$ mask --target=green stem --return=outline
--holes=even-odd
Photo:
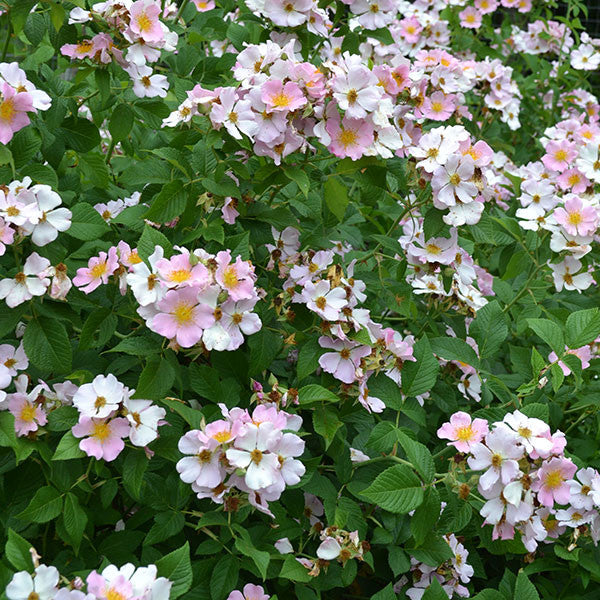
[[[7,28],[6,33],[7,36],[3,47],[2,54],[0,58],[0,62],[4,62],[7,54],[10,41],[12,33],[12,23],[10,20]]]
[[[181,5],[178,11],[176,16],[176,20],[179,20],[188,3],[189,0],[183,0]]]

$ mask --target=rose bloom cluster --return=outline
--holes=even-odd
[[[272,41],[248,46],[238,54],[232,75],[241,85],[207,90],[198,85],[187,93],[187,98],[162,124],[172,127],[191,120],[195,115],[206,113],[215,129],[224,128],[235,139],[251,138],[255,155],[271,157],[277,165],[292,152],[313,150],[313,139],[326,146],[333,155],[357,160],[363,156],[375,155],[387,158],[406,155],[419,140],[424,123],[446,121],[452,117],[473,118],[466,105],[465,93],[483,85],[486,104],[501,111],[501,118],[514,128],[518,127],[519,91],[510,78],[511,70],[497,61],[464,61],[440,49],[418,51],[413,63],[399,52],[384,56],[371,69],[366,66],[373,59],[369,56],[345,53],[326,57],[320,66],[303,61],[297,53],[297,40],[293,39],[283,46]],[[455,187],[463,189],[470,202],[478,196],[477,188],[460,183],[472,179],[475,165],[460,169],[458,182],[443,192],[445,206],[457,204],[451,193]],[[448,178],[457,173],[457,165],[452,165]],[[486,155],[478,159],[484,164]]]
[[[92,382],[81,385],[73,395],[72,402],[79,412],[79,422],[71,429],[75,438],[82,438],[79,446],[82,451],[98,460],[112,461],[124,450],[126,437],[135,446],[144,448],[158,437],[158,427],[166,423],[164,419],[166,411],[149,400],[132,398],[136,390],[128,388],[113,375],[97,375]]]
[[[34,434],[47,423],[49,412],[63,406],[74,406],[79,412],[79,422],[71,429],[75,438],[83,438],[79,444],[81,450],[99,460],[112,461],[124,450],[126,437],[134,446],[145,447],[158,437],[158,427],[164,423],[165,410],[155,405],[149,400],[132,398],[136,390],[126,388],[113,374],[96,376],[92,382],[78,386],[70,381],[56,384],[51,388],[42,380],[28,392],[29,378],[26,374],[17,375],[18,371],[28,368],[28,360],[21,344],[17,349],[6,343],[0,347],[0,359],[3,363],[0,367],[0,385],[5,389],[13,382],[15,391],[8,394],[0,388],[0,410],[8,409],[15,418],[15,431],[19,437]]]
[[[473,419],[465,412],[457,412],[438,431],[438,437],[448,440],[458,451],[467,455],[467,464],[472,470],[484,472],[478,477],[478,489],[485,502],[480,511],[487,524],[493,525],[492,539],[513,539],[517,530],[521,533],[521,539],[528,552],[534,552],[540,542],[549,543],[570,528],[573,541],[583,534],[589,534],[596,545],[600,537],[600,474],[593,468],[579,468],[564,453],[566,442],[565,435],[559,431],[552,433],[549,426],[541,419],[529,417],[517,410],[506,415],[502,421],[494,422],[490,429],[485,419]]]
[[[61,47],[62,54],[74,60],[88,59],[100,64],[108,64],[114,61],[126,71],[132,80],[134,93],[139,97],[166,97],[169,84],[166,75],[153,74],[150,64],[160,60],[161,50],[173,52],[177,47],[178,35],[167,27],[159,18],[173,15],[177,7],[170,1],[162,10],[160,0],[108,0],[103,2],[95,3],[90,11],[77,7],[70,11],[69,23],[85,24],[90,22],[109,30],[85,39],[76,44],[66,44]]]
[[[185,434],[179,441],[178,448],[186,456],[179,461],[176,466],[182,480],[190,485],[199,498],[209,498],[220,504],[225,504],[226,510],[236,510],[243,495],[258,510],[274,518],[267,502],[278,500],[285,488],[298,483],[305,472],[305,466],[297,459],[304,451],[305,442],[293,431],[298,431],[302,423],[301,417],[280,410],[274,402],[257,405],[252,412],[237,407],[229,409],[219,404],[223,418],[204,425],[201,430],[193,430]]]
[[[3,61],[0,65],[0,143],[8,144],[16,132],[30,124],[29,113],[35,113],[39,110],[44,111],[49,109],[51,105],[51,97],[45,92],[38,89],[28,80],[24,71],[20,69],[17,62],[7,63]]]
[[[596,283],[592,275],[594,263],[586,262],[586,255],[591,252],[600,220],[600,210],[594,188],[600,181],[600,161],[598,151],[600,140],[600,130],[596,104],[589,113],[583,97],[579,104],[581,112],[571,111],[567,118],[546,129],[541,139],[545,152],[538,161],[531,162],[520,167],[507,163],[507,171],[521,179],[518,201],[520,206],[515,212],[520,226],[527,231],[537,231],[540,235],[549,236],[550,249],[558,255],[549,265],[552,272],[557,291],[564,289],[582,291]]]
[[[350,248],[339,243],[330,250],[299,252],[299,232],[291,226],[280,232],[273,229],[275,245],[266,245],[272,256],[268,268],[274,269],[277,264],[280,275],[287,278],[283,284],[284,292],[276,299],[275,308],[281,317],[287,319],[293,318],[294,312],[290,304],[302,303],[322,320],[321,331],[327,333],[319,338],[319,345],[328,351],[319,358],[319,366],[344,384],[344,389],[350,391],[350,384],[358,383],[358,401],[370,412],[383,412],[385,405],[382,400],[369,394],[368,379],[373,374],[383,372],[400,386],[401,382],[401,370],[405,361],[414,361],[413,352],[414,337],[404,336],[391,328],[385,328],[371,319],[370,311],[359,306],[366,298],[364,282],[353,277],[354,261],[345,270],[333,260],[336,255],[343,256]],[[368,345],[353,340],[351,336],[363,330],[373,345]]]
[[[403,235],[398,241],[406,253],[405,257],[408,264],[406,279],[412,285],[414,295],[432,296],[447,307],[472,314],[487,304],[486,296],[495,296],[492,288],[493,278],[487,271],[475,263],[473,257],[458,245],[457,229],[451,228],[449,238],[438,236],[425,240],[423,230],[423,218],[405,219],[402,223]],[[449,278],[449,285],[445,284],[444,277]]]
[[[55,240],[60,233],[70,229],[72,214],[70,210],[62,206],[62,199],[50,186],[42,184],[32,185],[32,178],[26,177],[21,181],[13,181],[5,186],[0,186],[0,256],[5,253],[7,244],[18,243],[28,236],[36,246],[44,246]]]
[[[73,283],[87,294],[108,281],[112,275],[117,276],[122,294],[130,288],[139,305],[138,312],[144,319],[149,329],[171,340],[173,347],[190,348],[201,343],[206,350],[236,350],[244,341],[244,336],[258,332],[262,325],[259,316],[252,311],[260,298],[259,291],[255,286],[256,277],[253,265],[239,256],[233,261],[229,249],[213,255],[201,249],[191,252],[181,247],[174,248],[178,253],[167,259],[161,246],[157,246],[146,263],[122,240],[118,245],[90,259],[87,267],[79,268]]]
[[[85,583],[79,576],[72,581],[65,580],[54,566],[37,565],[33,574],[26,571],[21,571],[14,574],[5,591],[8,600],[86,600],[104,600],[109,599],[130,600],[169,600],[172,582],[164,577],[157,577],[157,569],[155,565],[136,568],[133,564],[128,563],[120,567],[110,564],[99,573],[94,570],[87,576]]]
[[[411,567],[410,571],[412,587],[406,590],[405,594],[412,600],[421,600],[426,591],[436,578],[450,599],[455,594],[460,597],[470,597],[470,592],[463,584],[468,584],[475,570],[467,561],[469,553],[453,533],[443,537],[453,552],[453,557],[436,568],[419,561],[411,556]],[[400,593],[410,579],[404,575],[394,586],[394,592]]]

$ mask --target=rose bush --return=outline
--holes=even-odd
[[[0,4],[0,447],[2,512],[0,586],[7,600],[243,600],[344,598],[434,600],[464,596],[482,600],[597,599],[599,582],[600,499],[598,247],[600,216],[600,105],[596,96],[600,42],[583,31],[584,3],[522,0],[208,0],[6,1]]]

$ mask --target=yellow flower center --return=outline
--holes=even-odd
[[[76,52],[79,54],[83,54],[87,53],[92,49],[93,45],[94,44],[90,41],[82,41],[77,45]]]
[[[28,403],[23,407],[20,416],[20,420],[27,422],[31,422],[35,419],[36,410],[34,406]]]
[[[110,588],[106,593],[106,600],[125,600],[125,596],[113,588]]]
[[[141,32],[149,31],[152,27],[152,22],[145,12],[142,12],[136,19],[139,30]],[[117,599],[112,599],[115,600]]]
[[[90,275],[94,278],[98,278],[102,277],[105,273],[107,268],[106,262],[100,262],[90,269]]]
[[[583,219],[582,220],[582,216],[580,212],[571,212],[573,213],[569,213],[568,222],[572,225],[577,225],[581,223]]]
[[[491,463],[494,468],[498,468],[502,465],[503,459],[501,455],[496,453],[492,455]]]
[[[352,130],[342,130],[339,136],[338,141],[346,148],[349,146],[356,144],[357,140],[357,133]]]
[[[251,453],[251,461],[258,465],[261,461],[263,456],[261,451],[257,449],[254,449]]]
[[[457,440],[466,442],[472,439],[474,433],[471,425],[467,425],[456,430],[456,436]]]
[[[12,99],[4,100],[0,105],[0,119],[11,122],[16,114],[16,110]]]
[[[291,102],[291,98],[286,94],[283,91],[271,97],[271,102],[274,107],[285,108],[289,106]]]
[[[232,288],[236,287],[238,283],[238,279],[236,270],[234,266],[230,265],[224,269],[223,276],[223,283],[226,288]]]
[[[432,254],[437,255],[441,253],[441,251],[440,247],[432,243],[426,245],[426,249],[428,253]]]
[[[358,97],[358,94],[355,89],[351,89],[347,94],[347,99],[350,104],[355,103]]]
[[[177,269],[179,270],[174,270],[170,272],[168,276],[169,280],[174,282],[179,283],[189,280],[191,276],[191,271],[186,269]]]
[[[230,432],[226,430],[223,430],[218,432],[212,436],[213,438],[214,439],[220,443],[224,443],[230,440],[231,436]]]
[[[560,149],[558,150],[557,150],[554,156],[554,158],[558,161],[565,161],[567,158],[567,153],[564,149]]]
[[[189,323],[193,318],[193,314],[194,306],[190,304],[184,303],[182,302],[176,306],[173,312],[175,319],[179,325],[183,325]]]
[[[545,486],[551,489],[554,489],[560,487],[564,481],[564,479],[561,471],[556,470],[554,471],[550,471],[546,474],[545,479]]]
[[[458,173],[454,173],[450,176],[449,181],[450,183],[455,186],[459,185],[461,181],[461,179]]]
[[[108,438],[110,434],[110,429],[107,423],[98,423],[94,425],[93,431],[91,436],[94,437],[101,441],[101,442]],[[117,600],[117,596],[113,596],[113,600]],[[109,597],[107,593],[107,600]]]

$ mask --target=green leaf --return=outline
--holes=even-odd
[[[83,537],[84,530],[88,520],[86,513],[80,505],[77,496],[70,492],[65,495],[63,514],[62,512],[65,529],[69,535],[75,550],[75,554],[77,554]]]
[[[97,127],[92,122],[87,119],[80,119],[72,116],[64,120],[62,124],[59,132],[66,146],[78,152],[88,152],[100,144],[101,138]]]
[[[156,246],[160,246],[169,254],[172,250],[172,245],[165,235],[158,231],[154,228],[146,224],[137,245],[138,253],[142,259],[147,260],[150,255],[154,253]]]
[[[68,235],[80,240],[87,241],[96,240],[109,231],[109,227],[92,205],[85,202],[79,202],[72,207],[72,213],[73,213],[71,226],[67,231]]]
[[[327,206],[340,222],[343,220],[349,200],[346,186],[341,181],[334,177],[329,177],[324,184],[324,198]]]
[[[516,580],[514,596],[514,600],[540,600],[540,597],[534,585],[529,580],[526,574],[523,571],[519,572]]]
[[[33,8],[38,3],[34,0],[19,0],[13,3],[13,5],[10,9],[9,12],[14,32],[18,35],[22,30]],[[5,28],[6,34],[10,32]]]
[[[210,580],[210,591],[212,600],[224,600],[232,590],[236,588],[239,572],[239,559],[234,556],[228,555],[219,561],[218,567],[213,570]]]
[[[390,582],[387,586],[378,592],[371,596],[371,600],[397,600],[397,596],[393,589],[393,586]]]
[[[102,323],[112,314],[112,310],[109,308],[102,308],[93,311],[86,320],[82,328],[79,340],[78,350],[81,351],[85,350],[93,346],[93,337]]]
[[[448,596],[441,585],[438,580],[434,578],[431,583],[426,590],[422,597],[422,600],[447,600]]]
[[[319,365],[319,359],[321,352],[320,346],[316,337],[311,337],[302,345],[298,353],[297,372],[298,380],[300,381],[315,371]]]
[[[505,600],[505,598],[499,591],[491,589],[483,590],[471,599],[473,600]]]
[[[527,322],[530,328],[560,357],[565,352],[565,345],[563,333],[560,327],[555,323],[547,319],[533,318],[528,318]]]
[[[140,449],[136,449],[128,452],[123,465],[123,483],[128,491],[134,498],[139,500],[145,472],[149,462],[145,452]]]
[[[90,153],[86,154],[82,154],[79,158],[81,169],[85,176],[95,187],[102,188],[107,188],[110,182],[110,174],[104,156],[96,153]],[[75,208],[80,205],[78,203]],[[94,212],[98,213],[94,208]]]
[[[388,421],[381,421],[374,426],[371,430],[366,445],[370,449],[378,453],[386,453],[391,451],[395,443],[399,441],[399,436],[400,430],[392,423]]]
[[[567,337],[567,344],[570,348],[575,349],[591,343],[600,335],[600,311],[596,308],[584,310],[573,312],[568,316],[565,329]]]
[[[249,540],[245,540],[238,536],[235,541],[235,547],[240,553],[251,558],[257,567],[264,582],[265,578],[266,580],[268,566],[270,561],[270,556],[268,552],[258,550],[251,544]]]
[[[324,402],[338,402],[339,400],[338,396],[331,391],[317,384],[309,384],[299,389],[299,403],[304,406],[310,405],[315,403]]]
[[[338,418],[336,412],[331,408],[324,406],[318,406],[313,413],[313,425],[316,433],[317,433],[323,437],[325,441],[325,448],[327,449],[333,440],[338,429],[342,426],[342,422]]]
[[[59,320],[55,319],[45,318],[41,319],[33,319],[28,323],[23,340],[25,351],[32,364],[45,372],[65,373],[71,371],[72,357],[72,350],[65,327]]]
[[[50,11],[50,15],[51,21],[54,27],[57,32],[60,30],[64,23],[65,17],[65,11],[64,7],[57,2],[56,2],[51,5]]]
[[[53,520],[61,513],[63,502],[61,495],[56,489],[50,486],[44,486],[37,490],[26,509],[16,516],[20,519],[29,522],[44,523]]]
[[[182,530],[185,524],[185,519],[183,513],[172,511],[167,511],[155,515],[153,524],[144,540],[144,544],[150,545],[164,541],[177,534]]]
[[[250,350],[249,376],[259,375],[264,369],[268,369],[273,361],[277,356],[283,344],[282,336],[265,328],[247,338]]]
[[[410,560],[406,553],[400,548],[396,546],[390,545],[388,549],[388,563],[395,577],[408,571],[411,565]]]
[[[287,579],[298,582],[304,583],[314,580],[309,574],[308,569],[298,562],[293,556],[288,555],[285,556],[283,565],[279,574],[280,579],[281,578]]]
[[[422,544],[417,548],[407,548],[408,552],[419,561],[431,566],[437,567],[447,560],[453,557],[453,553],[449,545],[444,538],[440,536],[436,536],[432,534],[428,536]]]
[[[58,461],[61,460],[67,460],[85,457],[85,453],[78,447],[81,440],[74,437],[70,430],[61,438],[61,439],[53,456],[52,455],[52,460]]]
[[[100,96],[103,103],[110,97],[111,91],[110,87],[111,85],[111,79],[110,74],[108,70],[103,68],[96,68],[94,71],[94,77],[95,83],[100,93]]]
[[[5,556],[12,566],[18,571],[24,571],[33,572],[33,563],[31,554],[29,550],[33,547],[27,540],[15,532],[10,528],[8,528],[7,535],[7,541],[5,547]]]
[[[169,579],[172,583],[169,599],[173,600],[179,597],[188,591],[191,587],[193,576],[190,558],[190,553],[189,542],[186,542],[183,546],[160,559],[156,563],[158,575]]]
[[[462,339],[449,337],[439,337],[431,340],[432,351],[440,357],[446,360],[454,360],[464,364],[473,366],[475,368],[479,368],[479,360],[473,348]]]
[[[499,351],[508,334],[508,329],[505,316],[497,300],[495,300],[490,302],[477,311],[476,317],[469,328],[469,332],[477,342],[479,351],[479,355],[481,359],[492,357]]]
[[[423,225],[423,231],[424,239],[427,240],[437,235],[445,226],[443,219],[444,211],[436,209],[435,207],[431,207],[425,215]]]
[[[302,168],[295,166],[284,167],[284,172],[287,177],[292,181],[296,183],[305,197],[308,197],[308,193],[310,188],[310,181],[308,176]]]
[[[423,502],[424,492],[421,482],[417,476],[405,465],[395,465],[382,472],[369,487],[362,491],[361,495],[382,508],[390,512],[404,514],[416,508]]]
[[[404,450],[409,460],[414,466],[425,482],[429,483],[433,481],[435,472],[435,465],[431,454],[425,445],[412,439],[402,432],[398,430],[398,439]]]
[[[106,353],[119,352],[134,356],[149,356],[153,354],[160,353],[162,350],[160,341],[146,336],[132,336],[121,340],[117,345],[105,351]]]
[[[175,372],[169,361],[164,358],[156,357],[151,357],[147,362],[139,378],[135,395],[136,398],[153,399],[161,399],[166,396],[173,384],[175,379]]]
[[[181,215],[185,210],[187,202],[187,194],[184,188],[183,183],[179,180],[175,180],[166,184],[158,194],[154,198],[148,211],[144,216],[148,220],[159,223],[166,223]]]
[[[425,393],[431,389],[436,382],[439,364],[433,355],[428,338],[425,335],[421,340],[417,341],[414,346],[414,355],[416,361],[407,361],[403,364],[402,377],[402,388],[406,396],[415,397]]]
[[[425,492],[424,502],[416,509],[414,514],[410,521],[410,526],[411,532],[417,544],[423,543],[428,535],[435,526],[439,518],[441,506],[439,494],[436,489],[432,487],[428,487]]]
[[[134,116],[133,112],[129,105],[125,104],[118,104],[112,111],[109,122],[108,128],[114,142],[118,142],[127,138],[133,126]]]

